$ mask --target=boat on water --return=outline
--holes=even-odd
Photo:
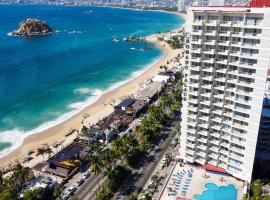
[[[111,40],[114,42],[119,42],[119,40],[115,38],[116,39]]]

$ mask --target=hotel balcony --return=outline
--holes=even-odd
[[[246,38],[252,38],[256,39],[262,35],[259,33],[249,33],[245,32],[244,34],[243,32],[243,37]]]
[[[220,167],[224,169],[228,168],[227,167],[227,164],[221,163],[217,165],[219,166],[217,167]]]
[[[193,104],[198,104],[198,99],[190,98],[189,97],[188,102],[189,102]]]
[[[231,35],[233,37],[242,37],[243,36],[243,32],[239,31],[241,32],[232,32]]]
[[[210,164],[216,166],[218,165],[218,161],[212,159],[207,162]]]
[[[201,84],[201,88],[206,89],[212,89],[212,85],[210,84]]]
[[[211,119],[213,121],[219,123],[223,122],[222,121],[221,117],[215,117]]]
[[[188,117],[194,120],[198,119],[197,118],[197,115],[193,114],[188,114]]]
[[[231,112],[224,112],[223,115],[231,118],[233,115],[233,113]]]
[[[203,52],[205,54],[215,54],[215,49],[204,49]],[[213,58],[213,60],[214,60],[214,59]]]
[[[204,20],[196,20],[192,22],[192,25],[198,26],[202,26],[204,24]]]
[[[202,143],[207,144],[208,140],[204,138],[199,138],[196,140]]]
[[[223,111],[221,110],[216,109],[211,112],[213,113],[221,116],[223,113]]]
[[[189,83],[188,85],[191,87],[198,88],[199,87],[199,83]]]
[[[241,42],[236,41],[232,41],[231,44],[231,46],[236,47],[241,47]],[[236,54],[240,52],[233,52],[233,54],[231,52],[230,55],[235,55],[236,56],[240,55],[239,53],[238,55]]]
[[[206,158],[207,153],[206,155],[206,153],[201,151],[197,151],[196,154],[197,155],[203,158]]]
[[[202,50],[201,48],[193,48],[189,51],[192,53],[194,53],[201,54]]]
[[[192,62],[200,63],[201,61],[201,57],[193,57],[189,60]]]
[[[219,131],[221,130],[221,126],[219,125],[214,125],[212,126],[211,127],[211,128]]]
[[[251,43],[243,42],[241,45],[247,48],[254,49],[259,49],[260,45],[260,44],[255,43]]]
[[[199,116],[199,120],[201,120],[207,123],[209,122],[210,117],[208,116]]]
[[[217,58],[216,63],[220,64],[227,65],[228,61],[227,59],[218,59]]]
[[[197,125],[203,128],[207,129],[209,126],[209,124],[202,123],[198,123]]]
[[[216,45],[216,40],[205,40],[204,44],[207,45]]]
[[[217,34],[217,31],[213,30],[207,30],[206,32],[205,30],[205,35],[214,36]]]
[[[230,21],[221,21],[220,24],[220,26],[227,27],[228,27],[232,26],[232,22]]]
[[[195,151],[194,150],[186,149],[186,153],[193,156],[195,155]]]
[[[211,93],[201,92],[200,95],[206,97],[210,98],[211,97]]]
[[[192,30],[191,33],[193,35],[202,35],[203,31],[202,33],[202,30]]]
[[[211,152],[208,156],[215,159],[218,159],[219,155],[218,157],[218,154],[212,153]]]
[[[200,72],[200,66],[192,66],[190,69],[193,71]]]
[[[186,145],[187,146],[191,148],[195,148],[195,144],[187,142]]]
[[[190,73],[190,78],[195,79],[199,79],[201,77],[199,75],[191,74]]]
[[[219,151],[219,153],[227,156],[228,155],[228,151],[223,149]]]
[[[227,162],[228,160],[228,158],[224,156],[220,156],[219,159],[220,161]]]
[[[230,135],[221,135],[221,138],[225,140],[230,140]]]
[[[230,31],[220,31],[219,34],[219,36],[223,36],[228,37],[232,34],[231,33]]]
[[[213,76],[201,76],[201,79],[209,81],[212,81],[213,80]]]
[[[206,163],[206,160],[202,158],[197,158],[195,161],[200,164],[203,165]]]
[[[224,98],[224,94],[216,94],[215,93],[214,98],[221,99],[223,100]]]
[[[252,82],[242,81],[238,80],[237,83],[239,85],[247,87],[252,87],[253,82],[252,84]]]
[[[189,121],[186,123],[191,126],[196,127],[196,124],[198,123]]]
[[[230,142],[238,145],[245,146],[246,142],[238,139],[232,138],[231,137]]]
[[[228,50],[219,50],[216,52],[220,55],[224,55],[227,56],[229,52]]]
[[[198,94],[198,91],[191,91],[190,90],[189,95],[198,96],[199,92]]]
[[[244,150],[231,146],[230,149],[230,150],[234,151],[238,153],[242,153],[243,155],[244,151]]]
[[[219,150],[219,148],[214,146],[212,146],[208,149],[214,152],[218,152]]]
[[[216,132],[212,132],[211,134],[210,132],[210,136],[212,136],[218,139],[220,138],[220,134]]]
[[[227,125],[231,125],[232,123],[232,121],[230,120],[223,120],[223,124]]]
[[[231,51],[230,53],[230,57],[231,56],[239,57],[240,55],[240,51]],[[233,42],[230,44],[237,44],[238,46],[238,42]],[[239,45],[240,45],[240,44],[239,43]]]
[[[205,25],[208,26],[216,26],[220,23],[216,20],[209,20],[205,22]]]
[[[222,77],[219,77],[215,78],[215,81],[225,82],[226,78]]]
[[[188,108],[190,111],[197,112],[198,107],[193,106],[189,106]]]
[[[195,142],[196,141],[196,137],[189,135],[188,134],[186,138],[190,140],[191,141]]]
[[[200,149],[202,150],[205,151],[207,150],[207,146],[203,145],[197,145],[198,146],[195,148]]]
[[[186,155],[185,160],[191,163],[195,162],[194,161],[194,158],[191,156],[187,156]]]
[[[220,144],[220,145],[226,148],[229,148],[230,144],[228,143],[223,142],[221,143]]]
[[[204,67],[203,66],[202,71],[207,72],[213,73],[212,72],[214,71],[213,67]]]
[[[223,46],[229,46],[230,45],[230,41],[220,40],[219,39],[218,45]]]
[[[229,157],[240,161],[244,159],[244,157],[237,155],[234,153],[229,153],[229,155],[228,153]]]
[[[233,84],[237,84],[237,80],[235,79],[227,79],[227,82]]]
[[[191,42],[191,44],[196,44],[201,45],[202,44],[202,40],[200,39],[192,39]]]
[[[221,102],[213,102],[213,105],[219,107],[223,107],[223,103]]]
[[[233,109],[234,107],[234,105],[230,104],[224,104],[224,107],[229,109]]]
[[[200,101],[200,104],[207,105],[205,106],[210,106],[212,104],[210,103],[212,102],[208,101],[204,100],[206,101]]]
[[[251,101],[252,100],[248,100],[237,98],[236,97],[234,101],[237,103],[248,105],[250,105]]]
[[[219,140],[216,140],[212,139],[208,141],[210,141],[210,143],[217,145],[221,144],[220,143]]]
[[[186,131],[192,135],[195,135],[196,134],[196,130],[194,129],[189,129]]]
[[[205,108],[198,110],[203,113],[208,114],[210,113],[210,109]]]
[[[244,129],[247,129],[247,126],[246,125],[242,125],[237,123],[233,123],[232,126],[236,128],[242,129],[246,130]],[[268,128],[268,127],[267,126],[267,128]]]
[[[226,90],[225,89],[225,86],[221,86],[219,85],[220,86],[215,86],[215,89],[222,91]]]
[[[205,63],[213,64],[214,62],[214,58],[204,58],[201,60]],[[213,54],[214,54],[214,53],[213,52]]]
[[[208,136],[208,132],[206,131],[200,131],[199,129],[198,134],[200,135],[208,137],[206,136]]]
[[[226,91],[229,92],[235,93],[236,89],[236,87],[228,87],[227,86]]]

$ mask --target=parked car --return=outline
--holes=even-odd
[[[90,172],[89,171],[85,171],[87,172],[82,173],[82,177],[84,180],[88,178],[90,176]]]
[[[71,187],[67,190],[67,191],[70,196],[72,194],[76,191],[77,187],[73,186]]]
[[[84,181],[84,180],[85,179],[81,178],[76,182],[76,186],[80,186]]]

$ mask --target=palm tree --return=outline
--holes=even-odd
[[[99,156],[95,155],[93,156],[92,156],[89,163],[89,167],[94,173],[97,176],[98,180],[98,184],[100,188],[99,179],[100,178],[98,178],[101,173],[104,166],[102,162],[102,161]]]
[[[48,145],[45,149],[45,153],[48,154],[48,158],[51,158],[51,154],[53,154],[53,151],[51,147],[49,146]]]
[[[24,167],[18,162],[17,162],[14,168],[14,171],[11,177],[11,179],[12,179],[15,184],[16,182],[16,188],[17,190],[22,188],[22,184],[26,182],[29,178],[30,172],[30,168],[26,167]]]
[[[45,160],[44,155],[45,153],[46,155],[46,149],[43,145],[41,148],[40,146],[37,150],[36,156],[42,155],[43,159],[44,160]]]

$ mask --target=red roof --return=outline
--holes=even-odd
[[[224,169],[210,164],[206,164],[201,167],[206,170],[211,171],[222,173],[229,173]]]
[[[250,4],[250,7],[270,7],[270,0],[252,0]]]

